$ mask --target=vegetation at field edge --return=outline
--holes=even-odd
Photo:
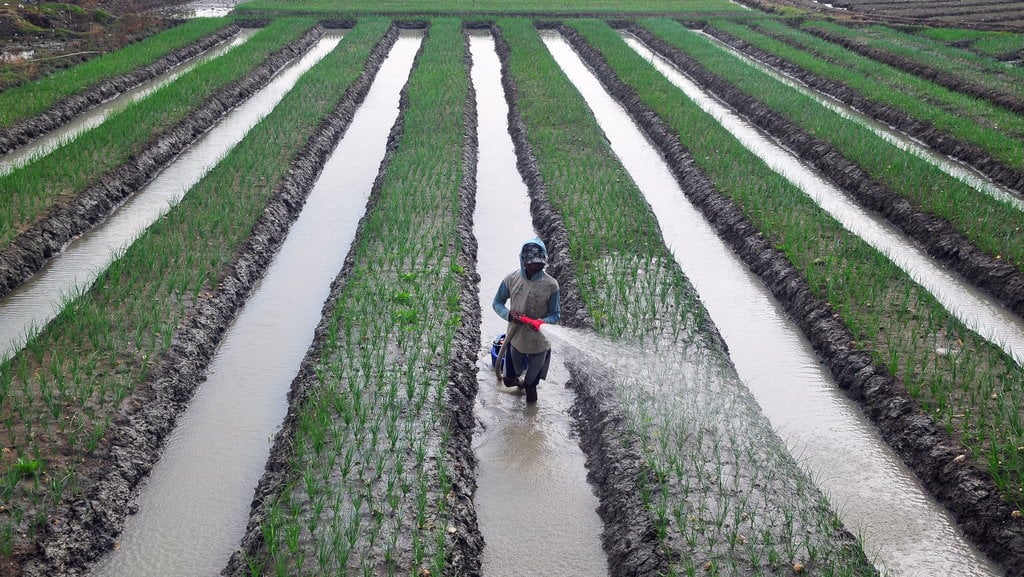
[[[421,14],[442,15],[456,13],[503,14],[514,13],[656,13],[677,12],[684,9],[688,12],[731,12],[748,11],[743,6],[724,0],[690,0],[683,7],[678,0],[521,0],[513,2],[506,0],[365,0],[348,1],[341,5],[333,0],[310,0],[282,2],[278,0],[255,0],[241,5],[238,10],[239,14],[256,13],[285,13],[289,12],[310,13],[373,14]]]

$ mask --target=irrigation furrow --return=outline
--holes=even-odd
[[[209,95],[203,95],[202,103],[173,126],[156,136],[149,136],[138,152],[129,156],[121,165],[88,178],[84,190],[65,191],[72,197],[56,201],[24,229],[4,230],[6,236],[15,235],[12,242],[0,249],[0,299],[27,280],[74,238],[93,227],[156,175],[183,150],[206,132],[216,121],[269,82],[283,66],[313,45],[323,33],[323,28],[316,26],[282,48],[265,57],[260,64],[237,80]],[[64,154],[54,154],[3,177],[10,183],[27,171],[74,170],[85,161],[87,171],[94,169],[87,156],[92,153],[88,136],[111,128],[112,120],[58,151],[69,155],[76,164],[68,165]],[[40,189],[39,195],[53,194],[53,184],[45,177],[40,181],[32,180],[31,187]],[[16,190],[16,196],[35,194],[37,190]],[[120,114],[117,121],[131,121],[125,114]],[[174,86],[189,81],[190,75]],[[122,154],[129,150],[123,142]],[[200,73],[209,68],[205,67],[192,73]],[[151,104],[152,98],[139,104]]]
[[[968,80],[906,57],[900,56],[879,48],[874,48],[861,41],[852,39],[834,32],[811,26],[806,26],[802,29],[824,40],[844,47],[861,55],[958,92],[986,100],[996,105],[1018,113],[1024,113],[1024,100],[1012,94],[999,92],[982,84]]]
[[[541,235],[567,238],[579,285],[568,309],[575,323],[588,314],[581,306],[584,295],[597,330],[613,339],[599,339],[584,331],[564,334],[563,353],[571,356],[580,419],[594,424],[580,428],[599,490],[612,575],[665,573],[737,575],[791,570],[860,575],[875,574],[858,546],[835,518],[820,493],[796,466],[728,362],[724,346],[695,293],[664,246],[650,210],[611,150],[584,103],[561,73],[530,23],[521,20],[498,22],[510,48],[509,61],[528,138],[551,203],[547,208],[531,189],[538,206],[533,212]],[[582,349],[603,343],[595,357],[572,347],[574,339]],[[559,265],[568,263],[568,252],[558,252]],[[800,544],[786,536],[802,535]],[[628,452],[608,454],[618,446]],[[626,456],[621,463],[607,459]]]
[[[968,536],[980,548],[1008,568],[1019,568],[1024,557],[1024,527],[1011,519],[1011,506],[1004,502],[992,478],[961,456],[965,451],[931,420],[886,370],[872,363],[869,352],[858,349],[856,338],[829,305],[818,297],[805,276],[808,269],[798,269],[779,249],[803,258],[793,241],[774,233],[767,237],[749,219],[751,214],[760,220],[773,209],[743,206],[770,193],[762,192],[744,196],[729,191],[730,198],[715,190],[715,186],[746,186],[742,183],[731,183],[723,174],[735,172],[735,165],[724,156],[727,166],[717,167],[703,146],[716,146],[716,154],[729,155],[725,142],[705,143],[694,137],[701,160],[696,162],[679,140],[681,121],[674,119],[671,127],[658,117],[632,88],[616,82],[613,74],[598,74],[661,151],[684,192],[772,292],[803,331],[844,391],[863,405],[865,411],[878,426],[884,438],[911,467],[931,493],[954,513]],[[708,132],[708,127],[687,122],[684,134]],[[823,239],[837,254],[845,250],[835,241]],[[644,91],[665,90],[646,80]],[[660,115],[679,109],[675,102],[670,109],[656,108]],[[598,68],[602,61],[587,57],[591,67]],[[710,168],[716,180],[714,185],[704,171]],[[794,213],[795,206],[789,205],[784,211]],[[592,50],[578,48],[587,56]],[[862,276],[870,269],[857,271]],[[767,179],[752,174],[762,182]]]
[[[469,297],[468,256],[460,241],[468,236],[466,206],[471,203],[464,174],[467,134],[463,118],[468,100],[464,40],[457,20],[434,19],[402,95],[399,117],[388,139],[387,150],[344,267],[333,286],[313,343],[291,388],[289,415],[268,467],[269,492],[261,491],[250,529],[253,548],[235,559],[231,575],[249,574],[249,567],[266,574],[348,574],[479,575],[479,533],[475,531],[471,500],[473,475],[468,443],[469,410],[475,386],[471,371],[478,338],[466,339],[473,326],[465,324],[461,306]]]
[[[1020,268],[1024,255],[1012,256],[1020,247],[1006,231],[1024,228],[1024,214],[998,206],[994,208],[1008,215],[988,235],[977,230],[998,218],[975,215],[961,218],[960,211],[936,202],[928,212],[921,206],[917,189],[924,187],[924,179],[916,179],[910,188],[904,183],[905,171],[900,171],[899,177],[882,180],[886,175],[873,176],[867,169],[844,156],[843,140],[835,144],[828,140],[835,131],[817,129],[817,137],[800,125],[816,119],[812,111],[804,110],[799,120],[753,96],[749,88],[745,91],[722,76],[713,72],[696,57],[684,52],[678,44],[674,44],[637,25],[627,28],[633,35],[711,94],[739,113],[749,122],[774,138],[828,178],[861,205],[882,216],[925,249],[934,258],[957,272],[968,282],[987,292],[1017,316],[1024,316],[1024,272]],[[972,198],[972,191],[965,189],[949,203],[957,207],[978,206],[985,200]],[[934,185],[948,195],[958,183],[939,180]],[[899,162],[899,151],[881,155],[891,165]],[[759,90],[768,90],[764,84],[768,79],[758,79]],[[979,249],[982,242],[991,247],[989,252]],[[966,229],[973,236],[969,239],[959,231]]]
[[[502,84],[500,63],[495,51],[493,37],[488,33],[471,36],[473,86],[478,97],[480,145],[473,224],[478,246],[479,299],[474,308],[484,313],[479,327],[478,388],[476,415],[480,422],[473,445],[477,459],[477,491],[474,499],[480,530],[486,542],[482,567],[485,575],[560,575],[564,577],[595,577],[608,574],[607,560],[600,543],[602,524],[596,512],[598,502],[588,481],[583,455],[569,415],[573,394],[563,386],[569,377],[560,354],[556,352],[536,404],[526,405],[520,390],[506,388],[495,380],[490,355],[492,340],[506,330],[507,323],[493,312],[491,303],[500,281],[517,266],[519,244],[536,236],[530,218],[528,189],[517,171],[515,149],[508,132],[508,110]]]
[[[94,85],[79,93],[71,95],[49,105],[46,111],[36,113],[30,118],[12,120],[6,127],[0,128],[0,155],[4,155],[69,122],[87,110],[149,80],[153,79],[236,35],[240,29],[239,25],[231,23],[218,31],[160,58],[153,63],[127,73],[100,80]],[[33,87],[34,91],[40,92],[40,87]]]
[[[740,377],[744,381],[791,450],[821,486],[849,529],[857,534],[882,571],[895,569],[899,575],[927,577],[946,572],[961,575],[996,576],[997,570],[964,540],[946,511],[929,498],[922,487],[880,438],[852,401],[844,399],[795,324],[789,322],[765,288],[687,200],[662,159],[629,117],[564,41],[549,38],[549,47],[594,111],[603,130],[653,210],[673,255],[697,290],[717,327],[721,330]],[[608,69],[597,67],[605,75]]]
[[[703,29],[707,33],[737,50],[767,65],[799,80],[817,90],[851,106],[855,109],[908,135],[926,144],[937,151],[966,163],[1001,184],[1019,192],[1024,190],[1024,172],[996,158],[988,151],[979,146],[957,138],[939,130],[931,123],[914,118],[908,114],[882,102],[869,100],[847,86],[811,72],[783,58],[758,47],[724,30],[718,25],[709,25]]]
[[[99,125],[111,115],[117,113],[133,103],[143,99],[170,83],[200,64],[219,57],[248,40],[255,30],[251,29],[244,29],[219,44],[144,83],[140,84],[96,105],[60,126],[21,147],[0,155],[0,176],[7,174],[13,170],[41,157],[66,144],[82,133]]]
[[[323,159],[333,146],[331,139],[309,139],[316,131],[339,134],[364,96],[378,63],[371,62],[361,77],[368,54],[388,23],[368,18],[347,35],[338,48],[302,77],[280,104],[165,217],[156,222],[86,294],[75,302],[0,373],[19,367],[13,385],[37,396],[50,389],[63,411],[59,427],[49,423],[46,407],[11,390],[4,405],[43,411],[24,418],[37,434],[22,439],[17,431],[5,430],[4,445],[41,457],[46,473],[56,479],[69,475],[76,481],[57,492],[59,507],[43,500],[47,526],[21,525],[13,510],[39,506],[41,498],[26,493],[32,486],[16,485],[2,522],[40,542],[25,575],[79,574],[83,564],[110,550],[131,506],[131,494],[155,462],[160,447],[203,376],[219,340],[280,245],[290,222],[296,218]],[[48,362],[72,380],[66,392],[41,374],[38,383],[23,382],[21,367],[38,366],[31,347],[43,347],[52,357]],[[95,432],[70,429],[81,420],[95,424]],[[63,454],[75,455],[73,464],[57,458]],[[320,126],[332,109],[336,111],[331,123]]]

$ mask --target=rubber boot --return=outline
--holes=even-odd
[[[510,388],[523,386],[517,377],[511,376],[503,376],[503,385]]]
[[[537,385],[536,384],[532,385],[525,385],[526,397],[526,403],[533,403],[537,402],[538,398],[537,391]]]

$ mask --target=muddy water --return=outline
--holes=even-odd
[[[893,145],[922,159],[971,187],[1024,212],[1024,200],[1010,189],[993,182],[986,176],[966,164],[939,153],[889,126],[861,113],[844,103],[813,89],[802,82],[736,50],[717,39],[705,33],[700,34],[708,40],[731,55],[755,67],[776,79],[810,97],[826,108],[869,129],[877,136]],[[627,38],[633,38],[627,34],[623,35]]]
[[[812,348],[759,281],[718,237],[682,193],[662,159],[623,110],[602,87],[559,35],[545,33],[544,41],[590,105],[613,148],[651,205],[668,245],[724,337],[736,368],[789,448],[825,492],[849,530],[862,537],[865,550],[879,567],[895,575],[924,577],[938,575],[991,576],[1000,573],[965,541],[947,512],[929,498],[913,476],[881,440],[854,403],[845,398],[817,360]]]
[[[155,78],[90,109],[63,126],[40,137],[26,145],[0,156],[0,175],[4,175],[49,153],[73,140],[83,133],[99,125],[112,115],[145,98],[201,64],[219,57],[247,41],[257,31],[254,29],[243,29],[230,40],[178,65],[167,72]]]
[[[304,73],[334,48],[341,40],[342,32],[327,34],[302,57],[283,68],[269,84],[227,115],[183,153],[153,180],[101,224],[71,243],[61,254],[50,261],[28,281],[0,301],[0,362],[10,357],[26,342],[27,338],[51,321],[70,298],[88,288],[104,269],[129,247],[140,234],[174,205],[241,140],[256,123],[270,112]]]
[[[187,19],[205,17],[223,17],[230,13],[242,0],[192,0],[177,5],[161,7],[151,11],[149,13],[167,18],[174,18]]]
[[[501,85],[500,66],[490,34],[477,32],[471,36],[472,78],[478,104],[479,159],[474,233],[479,243],[480,304],[483,314],[476,414],[480,426],[473,443],[478,462],[478,487],[475,498],[479,526],[485,540],[483,572],[487,577],[534,575],[552,575],[590,577],[608,574],[606,558],[600,546],[602,523],[596,512],[598,502],[586,480],[585,460],[567,412],[572,403],[572,394],[564,385],[569,375],[555,352],[548,379],[540,383],[538,403],[526,406],[524,394],[499,384],[490,367],[490,342],[505,330],[507,323],[495,314],[490,303],[504,275],[517,268],[520,243],[534,236],[526,187],[516,169],[516,158],[507,123],[508,110]]]
[[[264,469],[273,435],[286,414],[288,389],[308,348],[332,282],[340,269],[352,242],[384,153],[389,130],[398,115],[399,92],[405,83],[423,34],[409,31],[400,38],[380,70],[366,98],[310,194],[302,212],[262,279],[230,328],[211,363],[206,379],[170,437],[164,452],[139,495],[139,512],[127,521],[118,549],[101,561],[93,573],[95,577],[151,575],[192,577],[218,574],[241,539],[248,520],[253,491]]]
[[[1024,364],[1024,320],[1006,309],[992,298],[981,292],[935,261],[888,223],[859,206],[831,183],[704,91],[664,59],[654,54],[636,38],[626,38],[627,43],[652,64],[692,100],[773,170],[789,180],[849,231],[859,237],[887,257],[936,298],[948,312],[974,331],[1012,356],[1018,364]]]

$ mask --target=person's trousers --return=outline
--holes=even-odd
[[[551,349],[533,354],[521,353],[509,344],[509,348],[504,366],[505,376],[517,377],[525,372],[524,379],[524,386],[536,386],[540,380],[545,379],[550,362]]]

